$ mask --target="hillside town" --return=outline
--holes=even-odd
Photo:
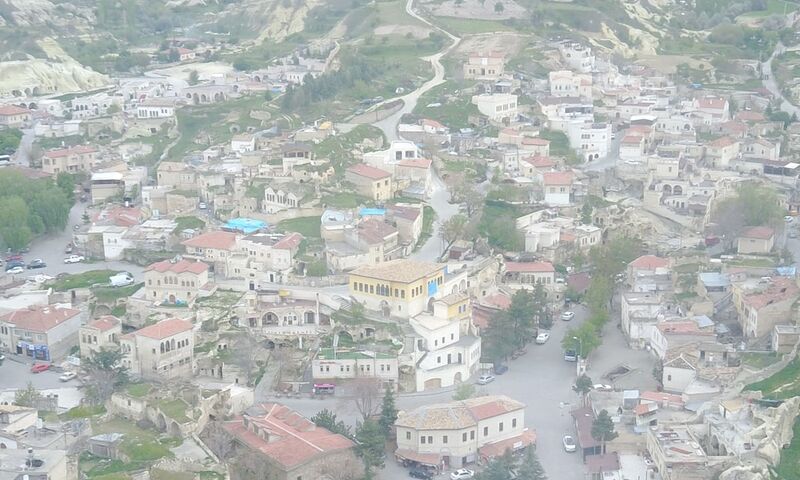
[[[523,40],[520,33],[472,34],[434,3],[397,2],[395,41],[418,43],[427,70],[387,71],[373,78],[366,64],[359,85],[399,77],[380,97],[341,97],[335,89],[354,59],[340,52],[347,36],[308,40],[295,32],[290,49],[263,63],[209,68],[231,46],[185,33],[150,51],[140,72],[111,75],[94,87],[59,91],[33,81],[0,92],[0,480],[256,479],[287,480],[427,479],[616,480],[793,480],[800,469],[800,278],[800,134],[793,80],[782,80],[775,57],[800,52],[783,37],[760,59],[732,58],[706,76],[702,62],[667,67],[652,58],[619,55],[597,41],[560,36]],[[487,22],[517,17],[515,2],[497,3]],[[796,30],[796,4],[793,11],[773,14],[781,29]]]

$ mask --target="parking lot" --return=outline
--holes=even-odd
[[[13,355],[6,354],[6,359],[0,367],[0,401],[13,401],[15,392],[26,387],[30,381],[37,390],[50,394],[57,394],[59,398],[59,410],[63,411],[78,405],[83,395],[79,387],[81,383],[77,380],[71,380],[67,382],[62,382],[57,378],[61,375],[61,371],[51,370],[35,374],[30,372],[32,362],[27,358],[21,359]]]

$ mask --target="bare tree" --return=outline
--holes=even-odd
[[[443,250],[445,254],[456,241],[463,239],[467,230],[468,220],[464,215],[455,215],[444,222],[441,227],[439,233],[441,238],[446,244]]]
[[[354,480],[363,478],[364,472],[364,466],[362,461],[351,455],[344,458],[338,457],[334,459],[326,459],[318,468],[318,477],[331,480]]]
[[[373,377],[362,377],[357,379],[352,383],[354,400],[357,411],[361,414],[363,420],[367,420],[371,416],[377,412],[377,407],[381,392],[379,380]]]
[[[213,421],[208,424],[203,432],[202,439],[211,451],[223,462],[231,456],[235,450],[235,446],[232,438],[222,426],[221,422],[217,421]]]

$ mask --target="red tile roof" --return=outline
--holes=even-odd
[[[746,295],[743,298],[743,303],[747,306],[757,310],[773,304],[777,302],[781,302],[788,299],[795,299],[800,292],[800,289],[792,278],[778,277],[771,280],[770,284],[766,289],[759,292]]]
[[[480,301],[481,304],[491,307],[501,309],[506,309],[510,307],[511,303],[511,297],[504,293],[499,292],[494,294],[487,296]]]
[[[735,144],[736,142],[735,140],[727,136],[715,140],[709,143],[708,146],[714,148],[723,148]]]
[[[749,111],[745,110],[737,112],[736,116],[735,116],[738,120],[750,122],[757,122],[764,121],[765,117],[762,113],[754,111]]]
[[[592,426],[594,420],[594,416],[590,407],[584,407],[573,411],[571,413],[576,425],[578,445],[584,449],[600,446],[599,442],[593,438],[591,434]]]
[[[291,250],[297,248],[300,244],[304,238],[302,235],[296,232],[287,235],[273,245],[273,249],[284,249]]]
[[[120,320],[116,317],[111,315],[107,315],[88,322],[86,326],[94,328],[102,332],[104,332],[120,324]]]
[[[494,458],[502,456],[509,450],[517,450],[535,444],[537,439],[536,432],[532,430],[526,429],[520,435],[503,440],[487,444],[479,448],[479,454],[484,460],[488,460]]]
[[[175,318],[171,318],[143,328],[131,333],[135,336],[142,336],[158,340],[160,340],[191,330],[193,326],[192,323],[186,320]]]
[[[724,108],[726,101],[724,98],[716,97],[705,97],[697,100],[698,107],[706,109],[715,109],[720,110]]]
[[[501,400],[497,400],[489,402],[467,406],[469,411],[475,420],[480,421],[485,419],[494,417],[517,410],[524,409],[524,405],[516,403],[512,403]]]
[[[49,150],[43,154],[49,158],[58,158],[67,157],[73,155],[78,155],[82,154],[95,153],[98,151],[95,147],[89,146],[80,145],[78,146],[63,149]]]
[[[642,141],[642,137],[637,135],[629,134],[622,139],[622,143],[625,144],[631,144],[635,145],[637,144],[641,144]]]
[[[185,246],[197,248],[206,248],[222,250],[232,250],[236,243],[237,236],[234,232],[216,231],[210,231],[202,234],[185,241],[181,243]]]
[[[543,180],[545,185],[571,185],[573,181],[573,176],[572,172],[544,172],[543,175]]]
[[[555,162],[549,157],[541,156],[535,156],[524,159],[525,161],[534,167],[539,168],[550,168],[555,166]]]
[[[366,164],[358,164],[348,168],[346,172],[374,180],[382,179],[391,176],[390,173],[378,168],[376,168]]]
[[[526,137],[522,139],[522,145],[545,146],[549,146],[551,141],[536,137]]]
[[[355,444],[345,437],[318,426],[298,413],[283,405],[271,403],[266,403],[249,410],[244,415],[224,424],[225,429],[251,449],[260,453],[279,465],[283,470],[289,470],[330,453],[354,448]],[[245,425],[245,420],[259,431],[268,434],[268,440],[264,439]]]
[[[507,273],[544,273],[555,272],[553,264],[549,262],[506,262],[505,267]]]
[[[0,322],[12,324],[18,328],[39,333],[46,333],[51,329],[80,314],[80,310],[69,308],[63,308],[47,305],[49,306],[31,306],[27,308],[14,311],[0,316]]]
[[[431,167],[432,161],[428,159],[418,158],[414,159],[408,159],[398,162],[398,166],[413,168],[420,168],[427,169]]]
[[[640,399],[644,401],[650,401],[655,402],[663,406],[669,406],[679,408],[683,406],[684,402],[681,395],[671,394],[663,392],[646,391],[640,394]]]
[[[8,116],[24,114],[31,114],[30,110],[13,105],[4,105],[0,107],[0,116]]]
[[[658,268],[665,268],[669,266],[669,260],[653,255],[643,255],[632,261],[629,265],[630,266],[637,269],[641,269],[654,270]]]
[[[147,267],[145,271],[156,271],[160,273],[169,272],[178,274],[188,272],[196,274],[200,274],[208,271],[208,265],[202,262],[183,260],[174,263],[168,260],[164,260],[153,264]]]
[[[739,237],[746,238],[761,239],[766,240],[774,236],[774,232],[773,228],[762,226],[748,228],[741,233]]]

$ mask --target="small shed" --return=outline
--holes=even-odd
[[[107,433],[91,437],[88,442],[88,451],[92,454],[99,457],[113,459],[118,459],[119,447],[124,435],[120,433]]]

